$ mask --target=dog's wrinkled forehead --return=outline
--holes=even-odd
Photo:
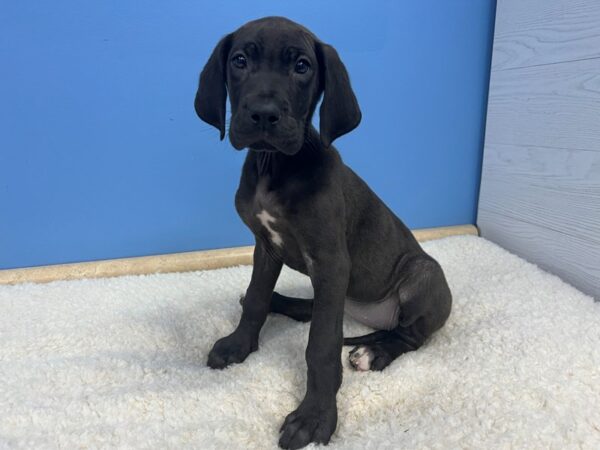
[[[240,50],[253,57],[275,62],[280,61],[293,60],[301,54],[315,58],[315,37],[311,32],[302,26],[284,18],[276,17],[268,17],[247,23],[233,33],[233,37],[230,54]]]
[[[298,152],[299,146],[293,146],[288,142],[292,134],[296,135],[295,143],[302,144],[304,133],[321,96],[322,100],[319,110],[319,124],[322,147],[328,148],[335,139],[353,130],[360,123],[361,113],[346,70],[335,48],[321,41],[306,28],[283,17],[265,17],[248,23],[220,40],[202,70],[194,102],[196,112],[200,118],[219,130],[221,139],[226,135],[226,101],[230,99],[232,115],[230,135],[235,148],[244,148],[250,144],[240,137],[267,133],[266,139],[278,139]]]

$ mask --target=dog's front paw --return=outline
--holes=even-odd
[[[305,400],[298,409],[288,415],[285,420],[280,430],[281,434],[279,442],[280,447],[286,449],[299,449],[313,442],[327,445],[337,425],[337,409],[335,402],[330,406],[324,408],[320,405],[309,402]]]
[[[258,343],[253,339],[240,333],[235,332],[230,335],[220,339],[214,345],[208,356],[207,365],[214,369],[222,369],[233,363],[240,363],[244,361],[249,354],[258,349]]]

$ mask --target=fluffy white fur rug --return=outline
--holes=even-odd
[[[276,447],[280,423],[304,396],[305,376],[304,353],[309,326],[280,316],[269,317],[261,335],[260,349],[241,364],[222,371],[209,370],[204,363],[213,342],[233,329],[241,312],[238,299],[250,279],[250,266],[213,271],[0,287],[0,448],[137,448],[262,449]],[[565,283],[478,237],[455,237],[423,244],[444,268],[454,295],[454,310],[445,328],[417,352],[403,355],[382,373],[351,371],[347,361],[348,348],[344,348],[344,380],[338,396],[339,423],[329,448],[374,449],[600,448],[600,305]],[[309,297],[312,292],[307,278],[287,270],[278,284],[280,292]],[[347,319],[344,334],[353,336],[370,330]]]

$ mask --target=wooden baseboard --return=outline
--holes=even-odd
[[[149,256],[55,265],[16,269],[0,270],[0,284],[35,283],[44,283],[59,280],[69,280],[89,278],[101,278],[128,275],[136,275],[157,273],[180,272],[215,269],[240,265],[252,265],[253,246],[233,248]],[[412,230],[419,242],[457,235],[479,235],[476,227],[472,225],[454,226]]]

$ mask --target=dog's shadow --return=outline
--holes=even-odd
[[[203,299],[194,299],[188,292],[183,299],[157,302],[163,306],[154,308],[151,312],[145,312],[134,319],[146,324],[159,334],[160,342],[168,345],[173,353],[191,361],[205,363],[210,350],[217,340],[228,335],[235,330],[242,313],[240,299],[246,292],[241,289],[235,293],[229,292],[216,295],[210,302]],[[298,322],[281,314],[270,313],[260,333],[259,344],[260,348],[275,349],[277,345],[284,345],[286,349],[295,354],[299,351],[303,360],[311,322]],[[285,296],[309,299],[313,297],[312,287],[307,283],[289,281],[284,273],[275,291]],[[353,336],[369,333],[374,331],[345,314],[344,319],[344,336]]]
[[[241,316],[242,308],[239,300],[243,291],[233,296],[229,295],[225,298],[216,298],[211,302],[201,301],[186,301],[184,306],[179,302],[173,302],[174,306],[165,306],[154,308],[152,312],[146,312],[133,320],[137,320],[149,327],[148,333],[154,336],[157,350],[169,352],[174,359],[180,360],[199,368],[204,368],[209,352],[216,341],[234,331]],[[301,354],[303,359],[310,323],[302,323],[278,314],[269,314],[260,334],[258,352],[265,350],[270,353],[276,350],[279,345],[285,344],[286,350]],[[308,289],[294,289],[293,294],[307,298],[312,294]],[[281,293],[288,293],[282,289]],[[162,306],[168,302],[161,302]]]

